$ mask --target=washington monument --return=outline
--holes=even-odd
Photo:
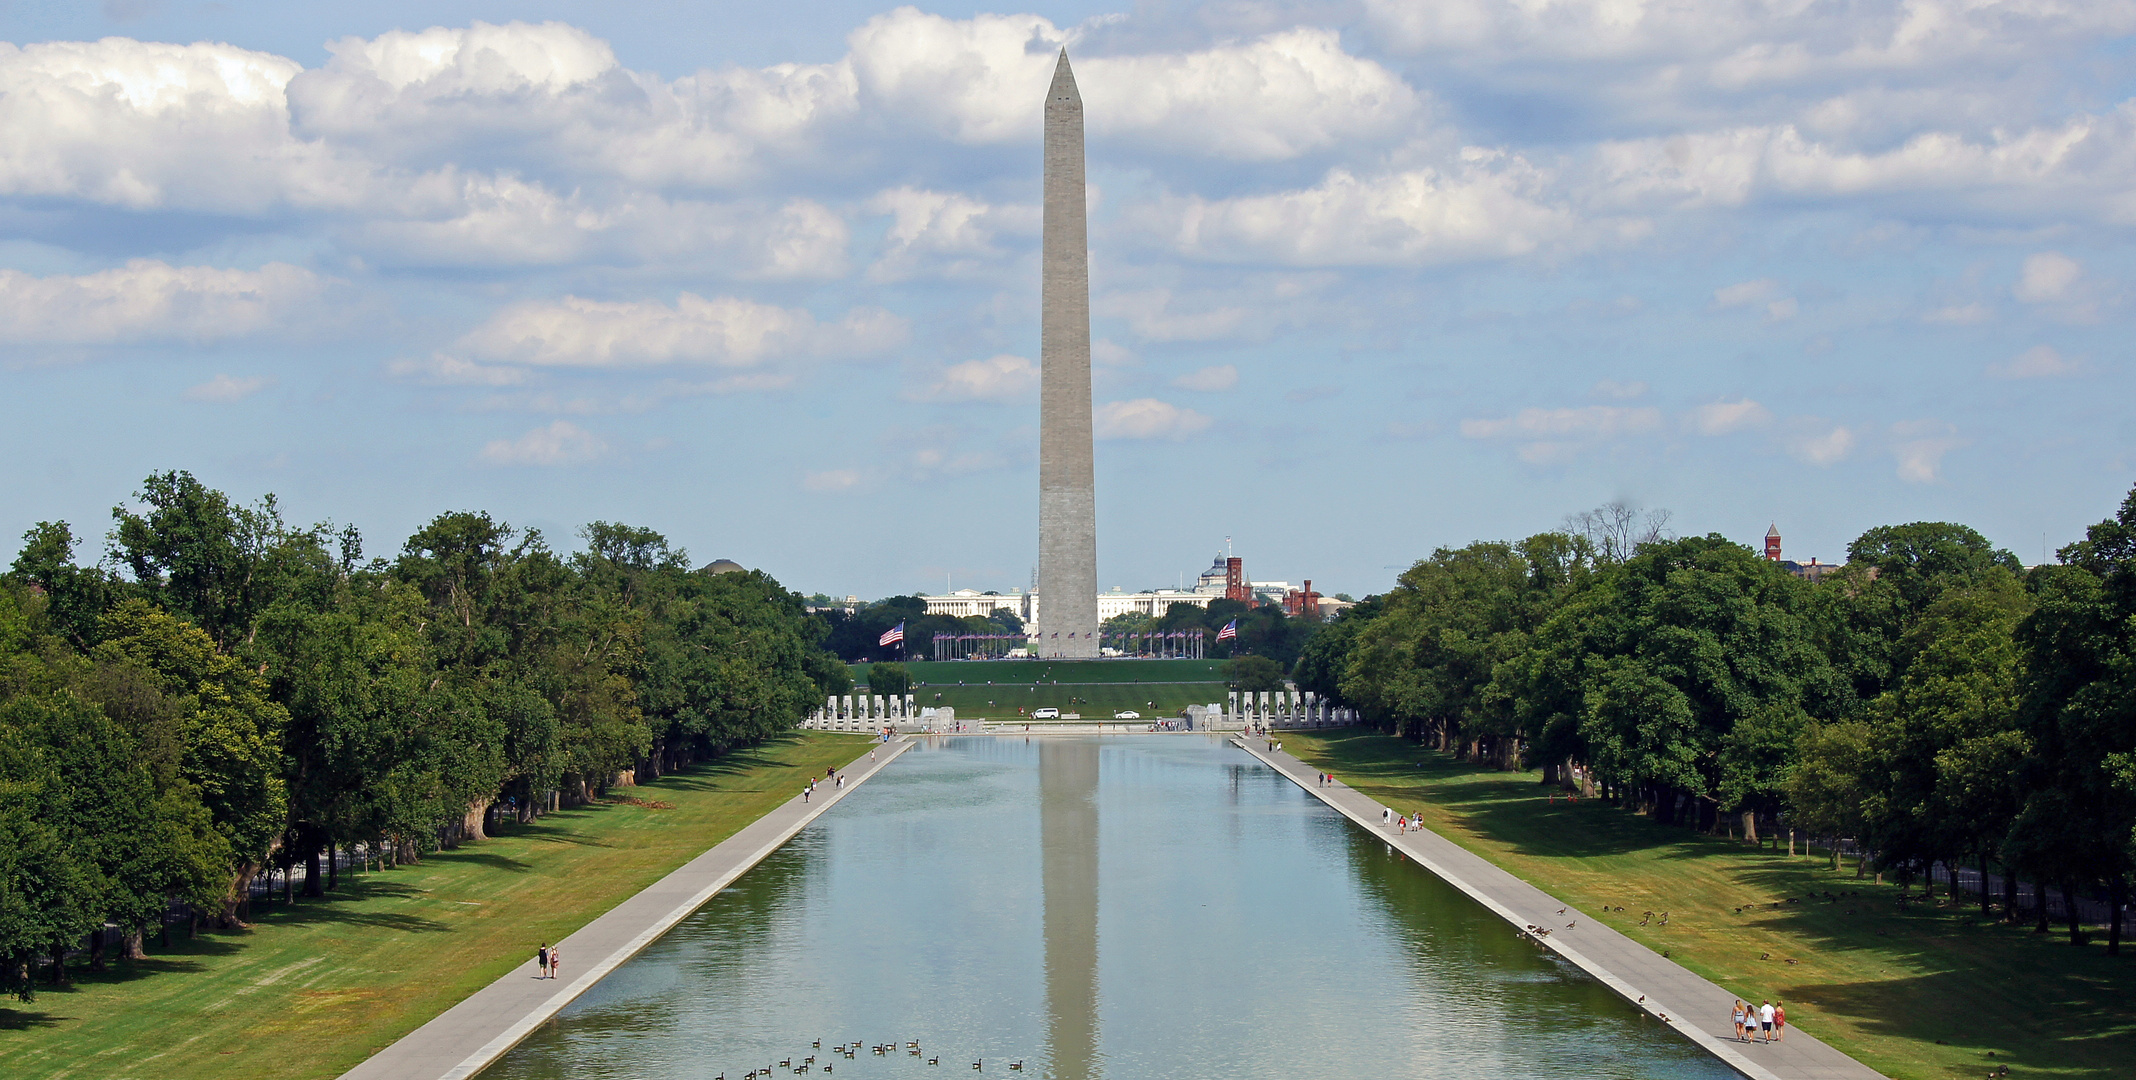
[[[1039,579],[1040,598],[1038,652],[1042,657],[1098,657],[1097,587],[1085,171],[1082,104],[1064,48],[1048,92],[1044,113],[1044,205],[1042,230]]]

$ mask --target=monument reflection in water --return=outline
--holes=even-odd
[[[1097,1042],[1098,927],[1100,866],[1097,797],[1100,748],[1095,740],[1047,739],[1038,743],[1048,1063],[1047,1075],[1062,1080],[1084,1080],[1091,1075]]]
[[[1196,735],[1107,738],[939,739],[914,749],[483,1074],[490,1078],[730,1078],[816,1055],[813,1075],[826,1079],[968,1075],[975,1059],[991,1074],[1022,1058],[1022,1074],[1059,1080],[1301,1077],[1730,1078],[1731,1070],[1635,1012],[1598,983],[1525,942],[1509,926],[1234,748]],[[873,1055],[867,1047],[912,1039],[927,1053]],[[864,1047],[851,1061],[828,1049],[850,1041]]]

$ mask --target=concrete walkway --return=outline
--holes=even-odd
[[[1548,928],[1543,944],[1753,1080],[1874,1080],[1881,1075],[1799,1029],[1800,1011],[1790,1018],[1784,1042],[1746,1044],[1735,1041],[1730,1015],[1736,996],[1435,833],[1415,828],[1404,834],[1381,824],[1382,805],[1338,782],[1324,787],[1317,783],[1318,770],[1282,751],[1270,752],[1265,738],[1241,737],[1231,741],[1514,925]]]
[[[914,744],[904,737],[877,746],[847,767],[845,788],[821,784],[807,803],[798,795],[559,942],[563,977],[540,980],[531,952],[526,962],[346,1073],[342,1080],[461,1080],[480,1072],[618,966],[630,959],[798,833],[801,829]]]

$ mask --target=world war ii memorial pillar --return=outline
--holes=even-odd
[[[1097,657],[1099,649],[1096,603],[1094,474],[1083,108],[1066,53],[1062,50],[1045,104],[1041,308],[1040,527],[1038,589],[1043,600],[1037,637],[1039,655],[1066,658]]]

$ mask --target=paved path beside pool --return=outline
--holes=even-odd
[[[1340,783],[1324,786],[1318,783],[1319,770],[1282,751],[1271,751],[1265,738],[1234,737],[1233,743],[1516,926],[1548,928],[1542,943],[1753,1080],[1875,1080],[1882,1075],[1808,1035],[1791,1021],[1784,1042],[1743,1044],[1735,1040],[1729,1015],[1736,996],[1437,834],[1421,828],[1402,833],[1381,824],[1382,805]]]
[[[793,798],[652,885],[613,908],[559,943],[564,976],[554,980],[539,980],[533,958],[344,1074],[343,1080],[462,1080],[480,1072],[614,969],[630,959],[782,845],[831,806],[914,744],[901,736],[886,744],[877,744],[845,769],[846,786],[819,785],[812,799]]]

